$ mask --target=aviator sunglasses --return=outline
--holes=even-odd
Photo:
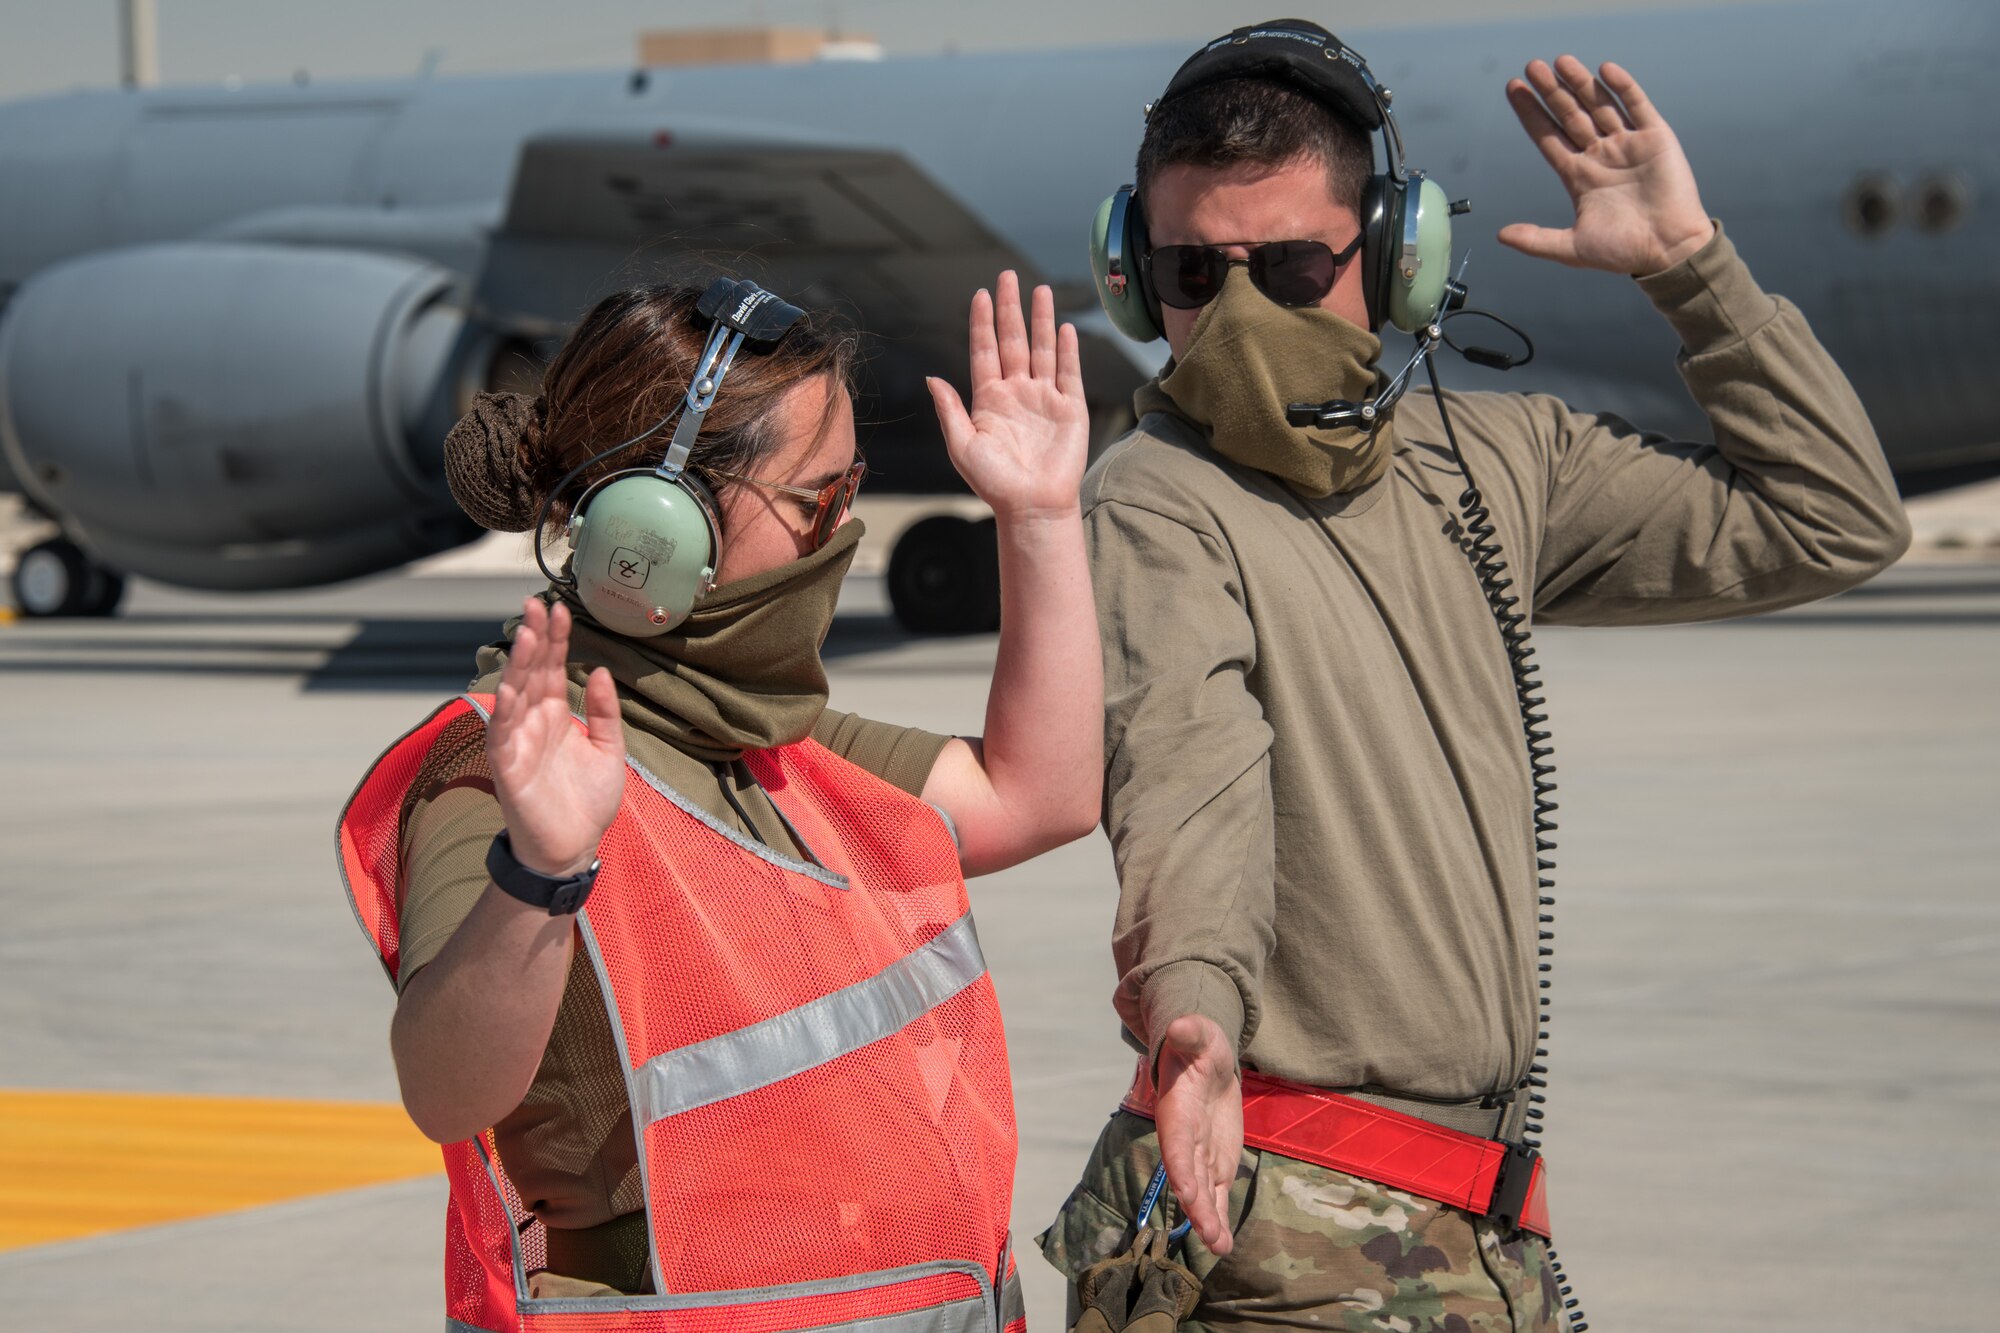
[[[700,469],[713,477],[747,484],[771,490],[803,500],[812,500],[815,505],[810,530],[814,551],[824,548],[846,516],[867,470],[865,461],[857,458],[853,465],[832,482],[816,490],[782,484],[709,467]]]
[[[1247,245],[1247,259],[1227,254],[1229,247],[1200,245],[1171,245],[1154,248],[1147,257],[1160,303],[1179,309],[1197,309],[1207,304],[1220,292],[1231,264],[1245,264],[1252,283],[1269,299],[1282,306],[1296,307],[1317,304],[1332,287],[1342,267],[1360,250],[1363,237],[1359,236],[1339,253],[1323,242],[1311,240],[1287,240]]]

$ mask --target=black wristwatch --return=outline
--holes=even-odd
[[[508,832],[504,828],[495,837],[486,856],[486,867],[493,882],[509,895],[527,904],[543,908],[552,916],[576,914],[583,905],[601,868],[601,860],[594,859],[586,869],[572,877],[562,878],[548,876],[523,865],[515,855]]]

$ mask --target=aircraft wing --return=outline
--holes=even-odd
[[[916,490],[960,490],[938,443],[923,376],[939,374],[966,390],[966,312],[970,295],[1008,267],[1027,285],[1044,280],[1028,259],[903,153],[886,148],[674,119],[671,129],[592,128],[544,133],[524,142],[505,212],[477,286],[476,303],[499,321],[552,334],[572,324],[600,295],[623,286],[667,280],[703,280],[718,269],[753,278],[800,304],[841,309],[870,339],[862,411],[871,450],[889,487]],[[1111,333],[1080,324],[1088,391],[1093,404],[1116,414],[1145,377]],[[1059,310],[1096,310],[1093,294],[1058,292]]]
[[[565,282],[557,295],[535,275],[594,263],[598,274],[590,296],[621,284],[725,266],[768,280],[794,300],[816,285],[850,304],[865,329],[887,338],[963,328],[966,296],[1005,267],[1017,268],[1025,281],[1039,280],[1022,256],[904,155],[891,149],[675,122],[672,129],[591,129],[545,133],[525,142],[480,293],[492,306],[574,318],[579,290]]]

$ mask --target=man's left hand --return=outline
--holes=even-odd
[[[1576,212],[1575,225],[1563,230],[1516,222],[1500,230],[1498,240],[1525,253],[1574,266],[1642,276],[1664,271],[1699,251],[1713,235],[1713,225],[1700,200],[1694,176],[1676,136],[1630,73],[1615,63],[1605,63],[1596,77],[1575,56],[1563,55],[1552,66],[1538,60],[1527,65],[1526,78],[1510,80],[1505,93],[1516,114],[1569,193]]]

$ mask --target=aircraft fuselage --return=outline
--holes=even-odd
[[[1986,369],[2000,345],[2000,147],[1983,82],[2000,55],[2000,11],[1970,0],[1927,0],[1898,6],[1790,5],[1345,34],[1391,89],[1411,161],[1475,208],[1457,231],[1475,304],[1502,313],[1535,336],[1537,364],[1505,377],[1451,360],[1441,370],[1449,387],[1547,390],[1662,431],[1700,438],[1707,428],[1673,372],[1673,337],[1631,283],[1526,259],[1491,239],[1505,221],[1568,222],[1568,201],[1507,109],[1501,89],[1528,59],[1570,50],[1589,62],[1616,58],[1636,73],[1684,142],[1704,195],[1765,287],[1800,305],[1861,393],[1906,490],[2000,471],[2000,379]],[[555,133],[652,135],[669,172],[676,143],[722,128],[752,138],[894,150],[973,216],[1075,316],[1092,310],[1085,231],[1098,201],[1130,176],[1141,114],[1187,51],[1172,45],[793,65],[70,94],[0,108],[0,295],[66,260],[155,243],[249,238],[415,257],[474,286],[528,140]],[[648,254],[579,248],[559,281],[521,295],[514,309],[476,311],[558,330]],[[1108,337],[1086,350],[1102,406],[1165,358],[1165,344],[1115,346]],[[891,356],[878,417],[920,419],[926,410]],[[940,450],[903,474],[919,490],[940,484]],[[433,453],[437,421],[412,408],[407,422]],[[773,215],[763,228],[773,254],[784,251],[786,219]],[[411,463],[413,495],[435,478],[434,459]],[[966,291],[920,294],[958,307]],[[672,249],[670,217],[657,246]]]

